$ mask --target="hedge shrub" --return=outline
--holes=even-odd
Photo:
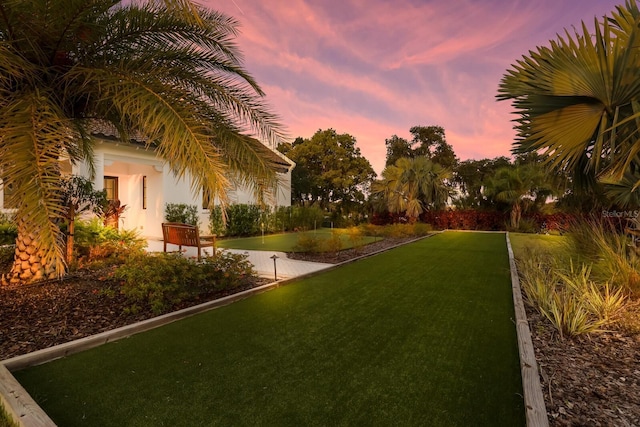
[[[187,224],[195,226],[199,225],[198,207],[195,205],[180,204],[172,203],[167,203],[165,206],[165,212],[164,217],[166,222],[174,222]]]
[[[115,270],[113,277],[121,282],[121,292],[127,299],[128,304],[127,312],[135,312],[142,310],[149,309],[156,314],[160,314],[169,310],[187,298],[215,291],[239,287],[248,284],[255,274],[250,263],[246,260],[246,256],[224,252],[219,252],[213,257],[204,257],[202,263],[198,263],[193,259],[185,258],[178,254],[161,253],[151,254],[139,254],[130,258]]]

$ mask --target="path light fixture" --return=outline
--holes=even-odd
[[[277,270],[276,261],[279,257],[275,254],[270,257],[272,260],[273,258],[274,266],[274,280],[277,281]]]

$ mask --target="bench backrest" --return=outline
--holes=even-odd
[[[180,223],[163,223],[162,225],[164,241],[171,244],[190,246],[198,246],[199,242],[199,231],[196,226]]]

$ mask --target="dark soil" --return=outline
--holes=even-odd
[[[556,426],[640,426],[640,334],[624,329],[573,339],[560,339],[547,320],[531,309],[527,309],[536,355],[541,372],[541,378],[550,424]],[[153,317],[151,311],[142,311],[136,314],[124,314],[126,302],[118,292],[118,283],[108,278],[108,270],[97,272],[84,272],[60,282],[52,282],[35,285],[0,289],[0,360],[80,338]],[[337,254],[290,254],[291,258],[318,262],[337,263],[407,242],[412,239],[386,239],[361,248],[342,251]],[[224,296],[219,293],[201,296],[182,303],[176,310]],[[631,316],[640,319],[640,310],[636,306]],[[248,287],[267,283],[262,279],[258,279]]]

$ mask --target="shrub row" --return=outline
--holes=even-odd
[[[294,251],[313,253],[323,252],[338,253],[344,246],[345,242],[348,242],[348,247],[357,250],[364,245],[364,236],[368,236],[390,238],[401,238],[426,236],[432,232],[432,228],[429,224],[416,223],[414,224],[394,224],[383,226],[379,226],[371,224],[363,224],[356,226],[343,229],[334,229],[329,238],[322,238],[312,233],[301,233],[298,238]]]
[[[193,205],[169,203],[165,205],[165,210],[164,217],[166,222],[174,222],[188,224],[196,226],[199,226],[198,209],[196,205]]]
[[[444,211],[426,211],[420,217],[420,221],[431,225],[435,229],[454,229],[495,231],[506,230],[509,217],[508,213],[493,211],[463,210],[446,210]],[[519,231],[527,232],[550,231],[558,231],[562,232],[568,229],[571,223],[582,217],[577,215],[564,213],[545,214],[537,213],[529,215],[523,215]],[[371,220],[372,224],[381,225],[406,222],[405,218],[396,214],[383,213],[374,215]]]
[[[320,208],[295,206],[289,207],[279,207],[273,212],[269,206],[262,208],[256,205],[234,204],[227,207],[225,212],[226,216],[226,223],[223,219],[223,212],[219,206],[212,210],[210,217],[210,231],[219,236],[245,236],[258,235],[263,231],[267,233],[301,230],[308,230],[321,227],[323,223],[324,213]]]
[[[478,230],[504,230],[506,221],[508,216],[501,212],[489,211],[463,210],[449,210],[445,211],[427,211],[421,215],[421,221],[430,224],[437,229],[455,229]]]
[[[155,254],[139,254],[128,259],[114,271],[113,277],[121,282],[121,293],[127,298],[128,312],[137,312],[144,309],[149,309],[156,314],[162,313],[178,304],[187,298],[218,291],[245,286],[255,275],[250,263],[246,260],[246,256],[224,252],[218,252],[214,257],[204,257],[200,264],[193,259],[186,258],[178,254],[159,253]]]

